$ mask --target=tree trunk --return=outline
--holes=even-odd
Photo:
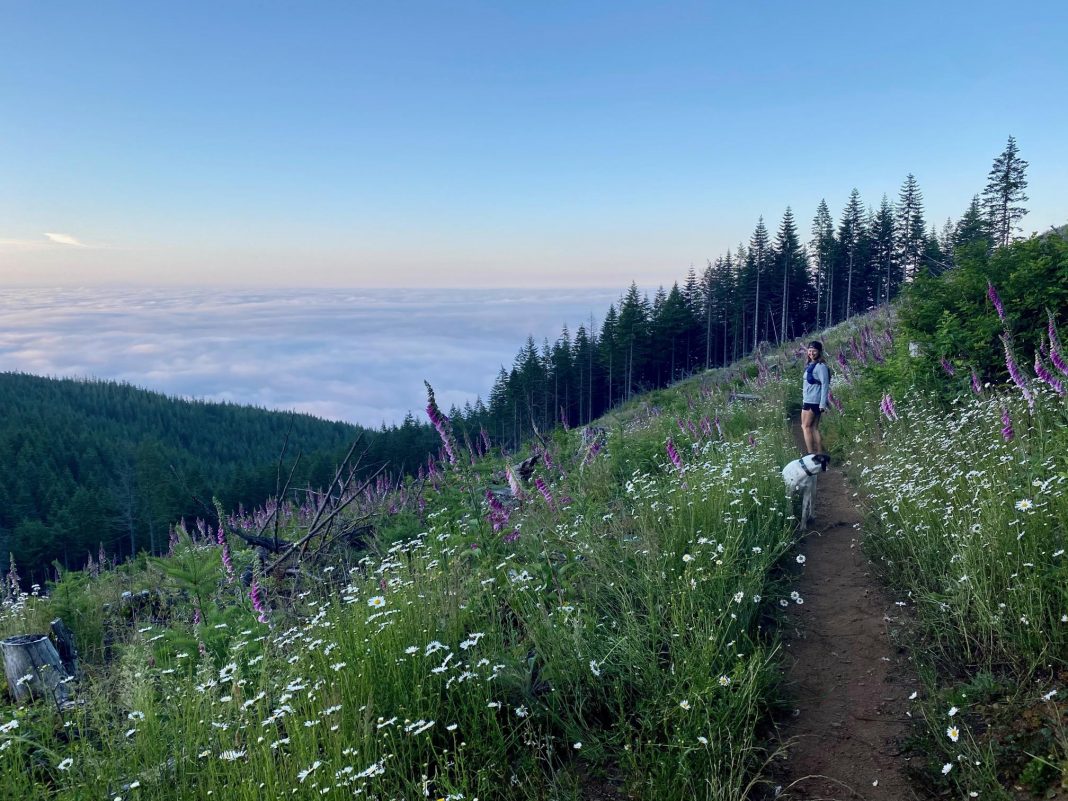
[[[58,706],[71,699],[65,681],[68,677],[56,648],[48,637],[42,634],[12,636],[0,641],[3,654],[5,674],[9,691],[18,704],[37,697],[52,698]]]

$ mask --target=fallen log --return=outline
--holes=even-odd
[[[70,678],[54,645],[46,634],[13,635],[0,641],[4,662],[4,669],[9,691],[17,703],[28,701],[36,697],[52,699],[59,707],[70,701],[70,692],[65,683]]]

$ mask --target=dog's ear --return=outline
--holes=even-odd
[[[823,453],[819,453],[814,455],[814,459],[819,463],[821,467],[821,471],[826,471],[831,461],[829,454]]]

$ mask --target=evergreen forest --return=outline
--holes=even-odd
[[[282,448],[286,447],[283,481],[292,473],[291,485],[297,489],[328,485],[340,460],[358,437],[365,452],[359,469],[369,474],[388,460],[395,470],[414,472],[438,446],[434,429],[409,417],[402,424],[374,431],[301,414],[277,412],[244,406],[183,400],[109,381],[52,379],[17,373],[0,373],[0,551],[17,560],[26,579],[43,583],[53,560],[66,569],[82,568],[89,558],[116,560],[144,550],[155,554],[167,548],[169,532],[176,522],[212,516],[214,497],[228,508],[254,507],[276,492]]]

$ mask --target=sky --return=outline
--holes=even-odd
[[[1025,233],[1068,222],[1068,47],[1068,4],[1061,2],[728,3],[566,2],[108,2],[0,2],[0,286],[248,288],[612,287],[667,285],[748,238],[761,214],[773,230],[789,204],[805,232],[821,197],[837,216],[853,187],[873,206],[914,173],[924,193],[929,222],[959,216],[1011,134],[1030,165]]]

